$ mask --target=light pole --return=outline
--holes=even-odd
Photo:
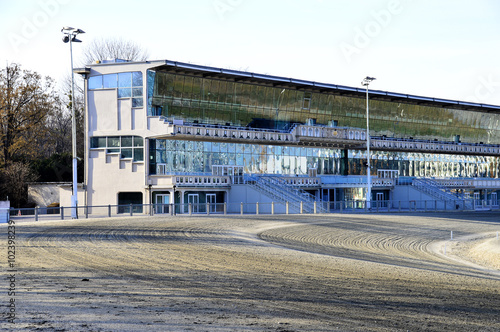
[[[366,123],[367,121],[366,130],[366,136],[367,144],[366,142],[367,150],[367,183],[366,202],[366,206],[369,210],[371,207],[371,174],[370,163],[370,146],[369,123],[369,104],[368,87],[371,82],[377,78],[366,76],[361,83],[364,86],[366,86]]]
[[[62,40],[65,44],[69,42],[70,46],[71,70],[71,89],[72,97],[71,101],[72,107],[72,173],[73,179],[72,183],[73,191],[71,199],[71,211],[72,218],[76,219],[78,218],[77,209],[78,204],[77,193],[77,159],[76,136],[76,128],[75,105],[74,82],[73,62],[72,49],[72,42],[82,42],[75,37],[79,34],[85,33],[83,30],[70,27],[64,27],[60,30],[64,35]]]
[[[275,124],[276,129],[278,129],[278,117],[279,113],[280,101],[281,97],[285,91],[285,89],[282,89],[282,90],[278,97],[277,106],[276,111]]]

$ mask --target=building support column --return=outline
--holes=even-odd
[[[179,212],[181,215],[184,211],[184,195],[185,191],[183,190],[178,190],[178,191],[180,195],[180,207]]]
[[[349,166],[348,153],[348,149],[343,149],[341,152],[341,167],[340,171],[341,175],[345,175],[343,176],[349,175]]]

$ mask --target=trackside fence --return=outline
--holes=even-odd
[[[299,214],[332,213],[390,213],[471,211],[478,211],[499,210],[498,201],[466,200],[443,201],[437,200],[423,200],[393,201],[372,201],[368,205],[366,201],[308,202],[301,202],[298,206],[294,204],[273,202],[269,203],[258,202],[254,203],[234,203],[178,204],[135,204],[90,206],[46,208],[42,207],[28,208],[10,208],[9,213],[10,219],[15,220],[37,221],[44,220],[64,220],[78,218],[78,219],[124,217],[139,216],[169,216],[252,215]]]

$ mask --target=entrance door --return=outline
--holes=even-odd
[[[170,194],[157,194],[156,197],[156,214],[164,214],[169,213]]]
[[[207,194],[206,196],[206,200],[209,205],[210,212],[216,212],[216,194]]]
[[[474,192],[474,199],[476,208],[480,208],[481,206],[480,193],[478,192]]]
[[[191,204],[192,206],[192,212],[194,213],[198,213],[199,211],[199,194],[188,194],[188,204]]]
[[[378,207],[386,207],[386,203],[384,199],[384,193],[377,193],[376,196],[376,202]]]

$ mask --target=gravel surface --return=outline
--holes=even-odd
[[[4,272],[1,294],[2,330],[63,331],[381,331],[500,331],[500,243],[495,237],[500,228],[500,213],[441,213],[437,214],[287,215],[273,216],[169,217],[117,218],[16,224],[16,296],[7,296],[9,272]],[[6,318],[10,298],[15,298],[15,324],[9,323]],[[0,228],[3,253],[7,246],[7,228],[4,223]],[[7,271],[7,254],[1,261],[2,270]]]

